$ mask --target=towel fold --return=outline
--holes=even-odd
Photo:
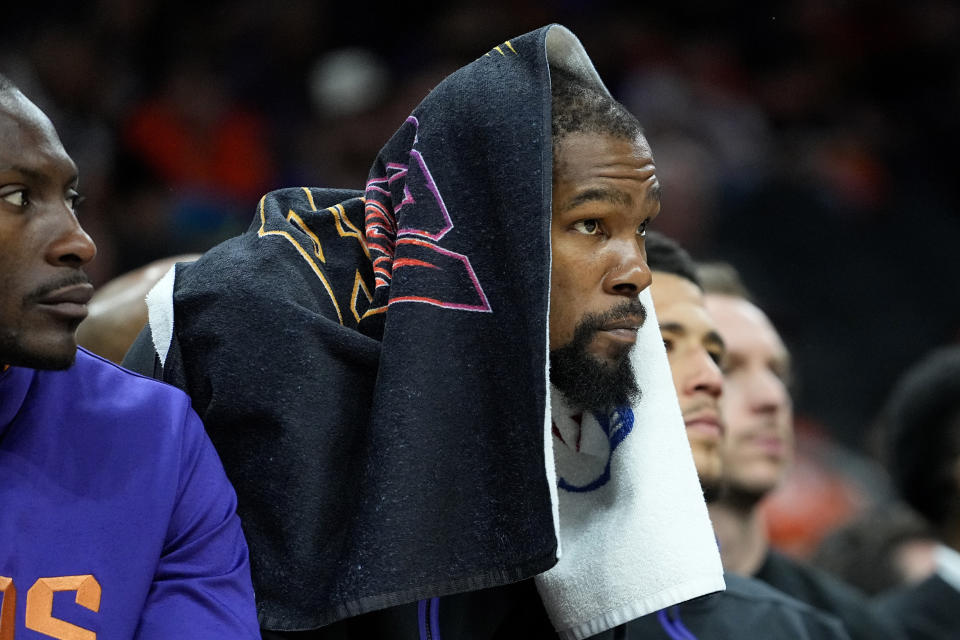
[[[650,295],[648,290],[640,295],[648,313],[631,356],[642,396],[636,404],[605,415],[583,413],[566,405],[559,392],[552,388],[552,445],[559,487],[560,536],[562,553],[557,565],[537,578],[538,588],[552,622],[564,640],[579,640],[678,602],[723,589],[722,567],[693,461]]]

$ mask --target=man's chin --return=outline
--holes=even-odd
[[[605,411],[633,403],[640,395],[632,367],[626,353],[619,359],[600,358],[583,350],[579,351],[566,347],[550,352],[550,379],[554,386],[561,391],[570,404],[584,410],[595,411]]]
[[[59,340],[54,344],[33,345],[15,344],[10,345],[0,342],[0,363],[14,366],[44,370],[65,370],[72,366],[76,358],[77,346],[75,339],[69,339]]]

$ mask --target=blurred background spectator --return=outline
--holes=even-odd
[[[937,538],[929,525],[906,505],[894,503],[867,512],[848,524],[836,529],[822,541],[812,558],[812,564],[837,576],[871,596],[896,588],[920,583],[934,573]]]
[[[377,151],[436,80],[505,39],[553,21],[568,25],[583,41],[613,93],[635,112],[648,131],[664,189],[663,214],[655,224],[702,259],[724,259],[738,266],[791,349],[799,384],[795,398],[803,462],[803,432],[810,431],[819,468],[858,456],[873,417],[900,371],[932,347],[960,340],[960,296],[952,294],[960,275],[960,262],[950,258],[960,225],[955,153],[960,143],[960,6],[948,0],[917,0],[908,3],[814,0],[720,3],[692,0],[660,4],[589,0],[495,0],[480,5],[454,0],[435,8],[376,11],[370,4],[300,0],[272,3],[255,1],[101,0],[85,3],[41,0],[7,7],[0,67],[50,115],[80,168],[84,225],[97,242],[101,253],[89,271],[98,285],[164,256],[202,250],[248,226],[260,194],[273,187],[301,185],[361,187]],[[844,482],[830,525],[847,520],[886,496],[874,468],[840,462]],[[857,481],[844,472],[867,468]]]

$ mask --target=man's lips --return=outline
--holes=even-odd
[[[634,332],[644,324],[644,318],[639,316],[630,316],[623,318],[606,323],[601,328],[601,330],[609,331],[616,330],[630,330]]]
[[[786,451],[786,445],[783,439],[775,435],[756,434],[751,437],[742,440],[765,454],[769,456],[778,458],[783,456]]]
[[[38,305],[46,308],[53,313],[66,317],[84,319],[87,314],[87,306],[94,292],[94,287],[88,283],[80,283],[65,286],[45,294],[36,301]]]
[[[637,317],[628,317],[604,324],[599,330],[616,340],[632,343],[636,341],[637,332],[643,323],[643,318]]]
[[[687,430],[693,430],[708,435],[719,438],[723,435],[724,428],[717,414],[711,411],[704,411],[689,414],[684,416],[684,420]]]

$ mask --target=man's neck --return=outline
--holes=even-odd
[[[756,503],[751,507],[739,507],[723,501],[716,501],[708,505],[711,518],[719,544],[723,567],[727,571],[746,576],[752,576],[760,569],[766,557],[769,547],[769,543],[766,524]]]

